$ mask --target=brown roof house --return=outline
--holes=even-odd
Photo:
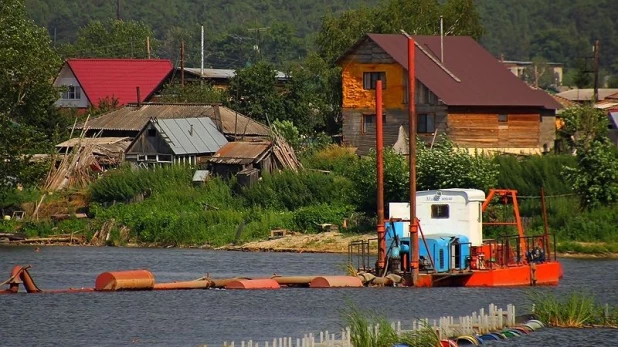
[[[86,129],[87,136],[114,137],[121,136],[135,138],[148,122],[152,119],[205,118],[210,118],[220,132],[229,140],[256,139],[269,138],[271,133],[268,127],[244,115],[223,106],[215,104],[185,104],[163,103],[145,103],[140,105],[132,104],[89,120],[85,123],[79,125],[75,128],[82,130]]]
[[[413,36],[415,43],[417,129],[420,137],[429,142],[439,139],[438,135],[444,134],[459,146],[490,151],[520,153],[539,153],[553,148],[555,137],[555,112],[562,106],[544,91],[533,89],[505,68],[503,64],[470,37],[456,36],[445,36],[442,50],[439,36]],[[383,80],[384,134],[385,145],[392,146],[397,141],[400,127],[408,128],[407,99],[407,38],[401,35],[367,34],[337,60],[342,69],[343,99],[343,142],[356,148],[362,156],[375,146],[375,84],[378,79]]]

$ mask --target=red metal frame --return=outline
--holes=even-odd
[[[482,206],[482,211],[485,212],[490,203],[495,196],[501,198],[504,204],[508,204],[510,198],[513,205],[513,209],[515,217],[515,222],[483,222],[483,225],[509,225],[516,226],[520,242],[520,246],[523,254],[525,254],[526,250],[526,243],[525,245],[523,226],[521,218],[519,211],[519,207],[517,199],[517,190],[505,189],[491,189],[487,197]]]

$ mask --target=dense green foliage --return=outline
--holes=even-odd
[[[465,32],[481,38],[481,42],[496,56],[504,55],[507,60],[528,60],[539,57],[549,61],[566,63],[571,69],[583,64],[591,55],[591,48],[595,38],[601,41],[601,68],[615,74],[618,69],[618,29],[616,21],[618,8],[612,0],[558,0],[554,1],[522,0],[447,1],[444,10],[437,10],[437,0],[396,1],[384,0],[295,1],[287,2],[268,0],[257,2],[227,2],[220,0],[203,3],[193,0],[155,1],[146,3],[138,1],[121,2],[121,19],[142,21],[153,29],[156,38],[161,41],[160,56],[177,60],[181,38],[187,41],[187,60],[196,66],[200,60],[199,25],[204,24],[206,35],[206,65],[223,68],[243,66],[247,61],[254,61],[260,56],[273,63],[299,58],[314,48],[312,39],[324,26],[333,28],[334,18],[330,14],[341,14],[351,27],[341,31],[356,36],[374,27],[376,22],[384,23],[380,28],[389,31],[404,29],[411,33],[436,33],[439,27],[437,16],[442,13],[445,19],[445,31]],[[59,44],[75,42],[78,30],[94,20],[105,21],[116,17],[115,1],[92,1],[70,2],[66,0],[26,0],[28,10],[33,19],[55,36]],[[381,13],[388,18],[387,22],[380,16],[369,17],[377,4],[381,4]],[[423,9],[422,22],[418,22],[420,10],[410,13],[407,9]],[[358,12],[346,12],[362,6],[368,7]],[[247,31],[252,28],[270,28],[260,31]],[[474,4],[478,13],[469,11]],[[484,28],[482,32],[477,28],[480,22]],[[418,27],[406,24],[418,23]]]
[[[53,104],[58,96],[58,91],[49,83],[56,75],[61,61],[50,45],[50,39],[45,29],[36,26],[27,16],[22,0],[7,0],[0,3],[0,195],[5,195],[7,186],[13,186],[17,183],[28,185],[36,182],[42,172],[38,166],[30,163],[28,154],[50,150],[50,142],[56,139],[59,132],[64,132],[63,120],[54,109]]]
[[[600,205],[614,204],[618,203],[618,155],[615,150],[615,145],[607,138],[608,128],[608,117],[605,111],[596,109],[590,106],[566,109],[563,116],[565,125],[563,133],[569,139],[577,158],[577,165],[565,168],[565,178],[572,183],[573,188],[579,195],[583,207],[590,208]]]
[[[67,43],[59,48],[64,57],[71,57],[106,58],[110,57],[127,58],[148,58],[147,44],[146,40],[148,38],[151,51],[155,53],[159,45],[151,28],[142,22],[130,21],[109,20],[105,22],[96,20],[88,23],[86,26],[79,29],[77,38],[74,44]]]

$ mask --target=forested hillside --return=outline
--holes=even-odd
[[[180,38],[187,41],[187,59],[195,64],[199,58],[199,25],[204,24],[206,33],[207,64],[216,67],[231,67],[243,65],[252,54],[252,47],[258,42],[266,59],[275,60],[298,58],[314,48],[314,36],[320,29],[323,16],[365,6],[378,6],[384,0],[297,0],[293,1],[275,0],[212,0],[208,1],[186,0],[121,0],[120,16],[124,19],[140,20],[153,29],[155,37],[160,41],[158,55],[176,59]],[[592,54],[591,48],[595,38],[601,41],[601,67],[609,72],[618,73],[618,1],[612,0],[475,0],[485,31],[480,41],[496,56],[504,55],[506,59],[522,59],[543,58],[550,61],[563,62],[572,67],[583,65]],[[104,20],[116,18],[116,0],[26,0],[28,11],[37,23],[46,27],[58,45],[76,40],[78,30],[92,20]],[[267,35],[277,35],[286,39],[266,43]],[[250,28],[271,28],[263,32],[249,31]],[[410,0],[421,3],[434,0]],[[238,52],[230,57],[231,51]]]

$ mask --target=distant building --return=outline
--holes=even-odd
[[[139,165],[147,166],[171,164],[184,164],[200,166],[223,146],[228,143],[224,135],[220,133],[211,119],[207,117],[199,118],[181,118],[159,119],[154,118],[149,121],[127,148],[125,157],[126,161]]]
[[[557,95],[568,100],[579,103],[583,103],[591,101],[593,98],[594,93],[594,89],[590,88],[582,89],[577,89],[577,88],[558,93]],[[610,99],[614,100],[618,99],[618,89],[600,88],[598,91],[598,101],[603,101],[607,99]]]
[[[131,104],[117,110],[112,111],[95,118],[89,119],[87,123],[81,123],[76,126],[77,131],[88,127],[87,136],[115,137],[120,136],[135,138],[138,134],[151,119],[155,118],[159,120],[177,118],[198,118],[207,117],[214,123],[217,128],[229,141],[246,139],[267,138],[271,135],[269,128],[263,124],[230,109],[216,104],[179,104],[157,103],[146,103],[141,105]]]
[[[553,147],[555,139],[555,112],[562,106],[546,92],[532,88],[509,72],[500,62],[472,38],[461,36],[445,36],[443,42],[444,51],[442,60],[440,36],[412,36],[415,43],[416,96],[417,130],[419,137],[428,143],[441,139],[437,135],[445,134],[451,141],[462,147],[487,151],[530,154],[545,152]],[[368,34],[355,43],[337,62],[342,69],[343,142],[357,149],[358,154],[365,155],[376,145],[375,133],[376,129],[375,90],[377,80],[382,80],[384,92],[383,102],[384,112],[384,146],[392,146],[397,142],[400,126],[407,131],[409,123],[408,108],[407,50],[408,40],[402,35]]]
[[[130,103],[143,102],[148,101],[151,97],[160,87],[173,70],[170,60],[150,59],[67,59],[54,82],[54,87],[64,87],[59,99],[55,103],[58,107],[67,108],[85,109],[89,107],[98,107],[101,102],[115,102],[117,107]],[[139,101],[137,89],[139,87]]]
[[[505,60],[501,59],[501,62],[515,75],[521,79],[533,85],[534,85],[534,73],[535,63],[531,61],[515,61]],[[537,69],[550,69],[553,76],[554,85],[557,87],[561,86],[563,81],[563,69],[564,65],[560,63],[547,62],[542,64],[541,63],[542,67],[536,67],[539,74],[543,72]]]
[[[219,69],[205,68],[202,72],[201,68],[190,68],[184,67],[185,75],[185,80],[189,82],[202,81],[208,82],[215,87],[225,89],[229,86],[230,80],[236,75],[236,71],[232,69]],[[288,80],[288,75],[280,71],[276,71],[277,82],[281,84]],[[176,70],[175,80],[180,80],[179,74],[183,71],[179,66]]]

